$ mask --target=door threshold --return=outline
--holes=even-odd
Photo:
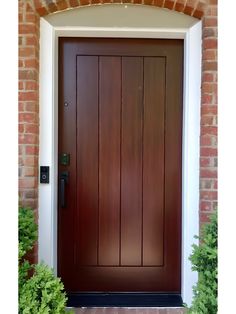
[[[140,307],[166,307],[170,308],[175,307],[182,307],[183,303],[182,298],[180,294],[170,293],[169,294],[163,293],[68,293],[68,297],[67,306],[70,307]]]

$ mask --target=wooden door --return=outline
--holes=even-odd
[[[183,40],[127,39],[61,38],[59,42],[59,171],[58,175],[59,187],[59,201],[58,216],[59,220],[58,243],[58,270],[68,292],[180,292],[181,264],[181,231],[182,101]]]

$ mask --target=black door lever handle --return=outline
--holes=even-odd
[[[66,208],[67,204],[66,203],[66,195],[65,197],[66,190],[65,192],[66,188],[66,184],[68,183],[69,176],[69,172],[67,171],[60,173],[60,204],[62,208]]]

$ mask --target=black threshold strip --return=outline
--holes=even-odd
[[[183,306],[182,298],[180,294],[148,293],[67,293],[68,297],[67,306],[70,307],[179,307]]]

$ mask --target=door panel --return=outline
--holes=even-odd
[[[182,40],[169,40],[61,38],[59,44],[59,178],[63,171],[69,171],[69,179],[66,185],[66,207],[62,209],[59,192],[58,261],[58,270],[68,292],[166,292],[179,293],[181,273],[181,204],[182,86],[183,44]],[[60,157],[62,153],[70,153],[70,163],[66,165],[62,163]]]
[[[99,236],[99,243],[98,247],[99,255],[98,265],[106,266],[111,265],[119,265],[120,218],[120,123],[121,101],[121,57],[100,57],[99,66],[99,147]]]
[[[98,74],[98,57],[90,56],[78,56],[77,59],[77,149],[77,195],[78,221],[76,221],[76,235],[78,235],[78,246],[75,248],[78,255],[78,263],[82,265],[97,265],[98,227],[98,142],[97,132],[98,128]]]
[[[144,60],[144,126],[143,159],[143,205],[144,209],[143,214],[143,265],[148,266],[160,266],[164,264],[164,177],[164,124],[165,114],[164,110],[165,98],[165,58],[146,57]]]
[[[142,139],[143,121],[142,117],[143,111],[143,57],[122,57],[122,124],[121,155],[121,266],[136,265],[141,267],[142,261]]]

